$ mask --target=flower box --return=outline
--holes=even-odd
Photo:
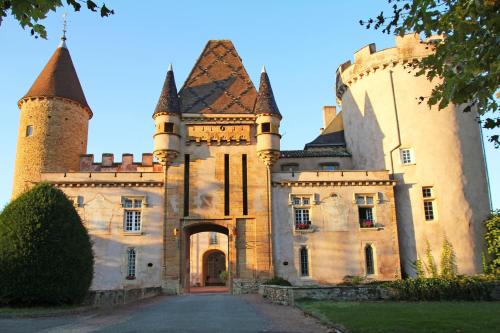
[[[360,227],[363,228],[374,228],[375,226],[375,224],[373,220],[361,220],[360,223]]]

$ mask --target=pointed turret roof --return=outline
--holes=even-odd
[[[263,66],[261,74],[259,89],[255,105],[254,112],[256,114],[268,114],[277,116],[281,119],[282,117],[280,113],[274,97],[273,91],[270,83],[269,78],[264,66]]]
[[[228,114],[253,113],[253,108],[257,94],[256,90],[245,69],[242,62],[231,41],[227,40],[210,40],[205,47],[201,55],[193,68],[179,94],[181,105],[182,113],[220,114]]]
[[[40,97],[58,97],[68,99],[81,104],[89,113],[91,118],[92,113],[84,94],[69,52],[64,39],[62,41],[47,63],[44,68],[27,93],[21,99]]]
[[[158,114],[163,113],[171,113],[180,114],[181,112],[179,100],[177,92],[173,70],[171,64],[168,69],[165,81],[157,105],[153,114],[153,117]]]

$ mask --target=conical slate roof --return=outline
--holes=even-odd
[[[257,94],[256,90],[245,69],[240,58],[231,41],[227,40],[210,40],[193,68],[179,94],[182,113],[215,114],[234,114],[253,113],[253,108]]]
[[[282,117],[277,106],[272,89],[267,72],[266,72],[264,67],[261,74],[259,90],[256,101],[254,111],[255,114],[268,114],[277,116],[281,119]]]
[[[179,100],[177,92],[173,70],[171,66],[170,66],[167,72],[166,78],[157,105],[153,114],[153,117],[158,114],[163,113],[171,113],[180,114],[181,112]]]
[[[36,97],[59,97],[68,99],[76,102],[80,104],[89,111],[90,115],[92,115],[91,111],[84,94],[69,52],[64,42],[62,42],[51,57],[38,77],[35,81],[32,86],[22,99]]]

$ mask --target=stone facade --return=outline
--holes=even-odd
[[[476,258],[481,244],[478,238],[480,218],[488,212],[483,164],[478,133],[472,118],[454,110],[427,113],[412,106],[410,93],[402,88],[419,86],[415,93],[426,91],[433,85],[421,79],[404,76],[398,61],[413,57],[413,39],[406,37],[397,41],[397,51],[384,51],[392,61],[385,65],[372,46],[357,52],[354,65],[343,64],[338,72],[337,93],[344,109],[339,112],[332,106],[324,108],[324,123],[319,136],[300,150],[285,151],[280,148],[280,124],[282,116],[276,104],[267,73],[263,70],[258,91],[254,87],[231,41],[209,41],[181,90],[177,92],[172,67],[168,73],[152,119],[153,153],[144,153],[137,163],[131,154],[124,154],[118,163],[112,154],[103,154],[100,163],[86,152],[88,120],[92,114],[78,83],[69,91],[55,89],[49,70],[45,70],[22,103],[14,188],[14,196],[41,180],[50,182],[65,192],[73,201],[92,238],[96,260],[92,290],[106,299],[121,299],[121,290],[135,296],[158,287],[171,294],[189,292],[190,287],[207,283],[203,255],[214,250],[223,252],[231,290],[236,293],[255,292],[261,282],[274,276],[280,276],[299,286],[336,283],[348,275],[361,275],[378,281],[401,278],[400,262],[407,268],[427,239],[434,248],[445,232],[457,250],[458,266],[462,273],[478,271]],[[422,186],[433,186],[439,221],[422,222]],[[395,100],[401,114],[401,146],[397,145],[390,105],[392,91],[388,75],[399,82]],[[414,148],[417,158],[416,163],[402,166],[395,148]],[[61,64],[54,55],[49,66],[72,66],[68,50],[55,52],[67,58]],[[207,234],[217,232],[221,241],[217,246],[208,244]],[[32,137],[26,137],[26,125],[34,124]],[[75,73],[64,81],[78,80]],[[446,157],[446,168],[439,158]],[[35,96],[40,91],[51,95]]]

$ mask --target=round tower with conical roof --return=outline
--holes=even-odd
[[[162,165],[167,165],[173,161],[179,153],[180,145],[180,115],[181,117],[180,105],[172,67],[170,64],[167,74],[165,82],[156,108],[153,114],[153,118],[155,123],[154,146],[154,154],[158,159]]]
[[[259,89],[255,105],[254,111],[256,115],[257,135],[257,151],[259,156],[267,166],[272,166],[279,157],[281,136],[279,132],[279,128],[282,117],[277,106],[269,79],[268,75],[264,66],[263,66],[261,74]]]
[[[85,97],[63,35],[62,41],[28,92],[19,100],[18,105],[21,111],[16,154],[13,188],[13,198],[17,196],[40,181],[42,172],[57,172],[78,171],[80,155],[86,154],[89,120],[93,115]]]

